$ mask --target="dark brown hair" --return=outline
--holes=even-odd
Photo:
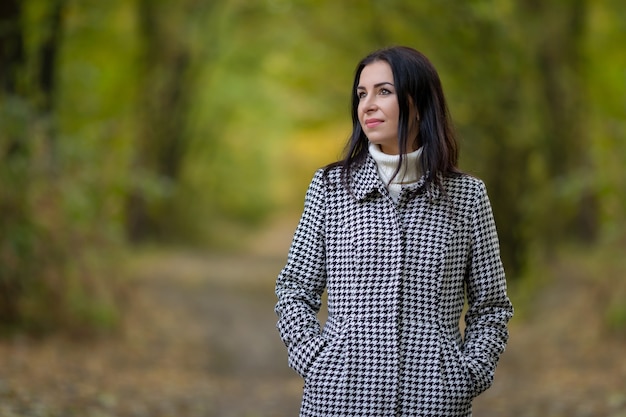
[[[384,61],[391,67],[399,106],[398,143],[399,149],[407,149],[408,140],[418,140],[422,150],[420,163],[425,176],[425,188],[435,187],[444,192],[442,180],[444,176],[461,174],[457,167],[458,159],[457,143],[452,126],[439,75],[432,64],[425,55],[414,49],[402,46],[396,46],[378,50],[368,55],[358,63],[355,73],[352,91],[351,110],[353,129],[345,148],[343,159],[327,166],[326,170],[339,166],[343,168],[342,175],[345,187],[350,188],[348,179],[352,168],[361,164],[366,160],[368,153],[368,140],[361,127],[358,115],[359,100],[357,90],[363,68],[373,62]],[[420,118],[418,138],[408,138],[410,106],[412,102],[416,107]],[[398,172],[405,156],[401,153],[396,173]]]

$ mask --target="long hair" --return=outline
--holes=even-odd
[[[443,177],[461,174],[457,167],[458,159],[457,143],[450,119],[440,79],[436,70],[426,56],[414,49],[402,46],[395,46],[374,51],[359,62],[356,68],[351,95],[352,132],[345,147],[343,159],[328,165],[326,171],[338,166],[342,167],[342,175],[344,186],[350,190],[349,175],[353,168],[364,163],[368,154],[368,140],[360,125],[358,111],[359,99],[357,93],[361,73],[364,67],[374,62],[381,61],[388,63],[392,71],[399,108],[398,135],[398,145],[400,150],[405,150],[410,141],[417,141],[422,148],[420,164],[425,177],[424,187],[428,189],[433,186],[445,193],[443,185]],[[419,132],[417,138],[409,138],[409,119],[411,102],[416,107],[419,117]],[[406,156],[401,152],[398,165],[394,176],[398,173]]]

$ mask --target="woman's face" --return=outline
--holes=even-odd
[[[376,61],[365,66],[361,72],[356,93],[359,99],[358,114],[360,124],[365,134],[370,142],[379,145],[383,152],[389,154],[399,154],[398,141],[399,106],[391,68],[386,61]],[[413,150],[413,139],[417,137],[417,111],[412,108],[410,116],[411,124],[409,135],[408,152]]]

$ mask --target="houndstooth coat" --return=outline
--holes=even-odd
[[[286,264],[276,282],[278,330],[288,349],[289,365],[305,379],[300,417],[394,416],[471,416],[471,400],[490,386],[498,359],[508,339],[507,323],[513,312],[506,290],[504,272],[500,260],[498,239],[490,205],[483,182],[467,175],[445,179],[445,194],[424,191],[423,179],[402,191],[396,205],[378,176],[374,159],[369,156],[364,164],[354,169],[351,180],[352,193],[341,184],[340,168],[331,169],[325,179],[322,170],[317,171],[307,192],[304,211],[294,236]],[[322,331],[317,317],[324,289],[327,293],[328,318]],[[459,323],[467,296],[469,307],[465,315],[465,334],[461,336]]]

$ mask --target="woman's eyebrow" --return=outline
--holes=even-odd
[[[381,82],[374,85],[374,88],[376,88],[380,87],[384,85],[389,85],[393,87],[395,87],[393,83],[384,81],[386,82]],[[362,86],[358,86],[357,89],[366,89],[366,88]]]

